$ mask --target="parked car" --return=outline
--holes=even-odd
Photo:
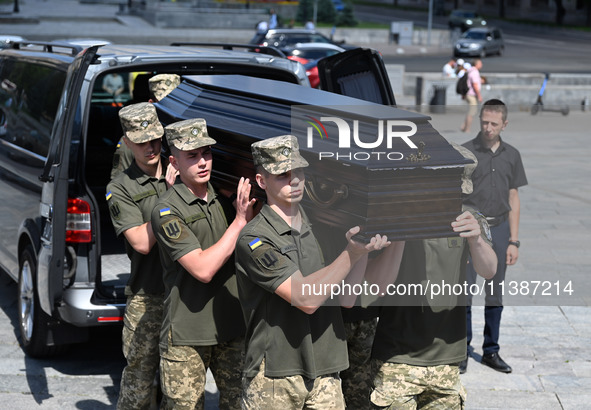
[[[319,32],[314,30],[296,29],[274,29],[266,31],[268,33],[256,35],[251,41],[251,43],[267,46],[273,46],[282,49],[292,47],[296,44],[301,43],[324,43],[337,45],[347,49],[357,48],[357,46],[349,45],[342,41],[334,41]]]
[[[121,325],[125,306],[124,288],[129,276],[129,262],[122,239],[115,236],[105,197],[105,188],[110,179],[113,152],[122,134],[118,111],[122,106],[149,99],[148,81],[151,76],[161,73],[177,73],[184,79],[179,88],[164,100],[171,99],[173,106],[190,76],[215,77],[240,76],[241,80],[232,87],[241,87],[250,79],[263,78],[273,92],[276,84],[291,83],[304,96],[313,91],[301,64],[281,57],[241,51],[184,46],[120,45],[91,46],[85,49],[73,44],[38,42],[12,43],[10,48],[0,51],[0,114],[4,132],[0,134],[0,215],[3,233],[0,237],[0,267],[17,282],[20,340],[24,351],[32,357],[47,357],[63,351],[70,344],[87,340],[90,327]],[[101,87],[104,77],[115,72],[129,80],[121,100],[105,94]],[[365,72],[376,65],[386,72],[380,59],[363,63],[362,55],[355,55],[356,65]],[[335,83],[333,95],[336,105],[358,101],[335,94],[347,92]],[[384,104],[395,105],[389,82],[381,82],[378,88],[389,97]],[[351,84],[357,77],[350,76],[352,65],[348,63],[346,73],[351,79],[346,81],[355,91],[367,88]],[[217,140],[232,145],[231,136],[224,136]],[[329,79],[337,82],[336,70]],[[231,103],[224,109],[236,111]],[[251,115],[265,114],[254,110]],[[380,77],[370,83],[378,84]],[[366,54],[370,61],[375,56]],[[219,107],[216,112],[224,117]],[[315,104],[324,104],[316,98]]]
[[[460,10],[454,10],[450,13],[448,21],[448,25],[450,29],[459,28],[463,32],[471,28],[485,27],[487,24],[486,20],[481,17],[478,13],[474,11]]]
[[[483,58],[488,55],[494,54],[501,55],[503,54],[505,46],[503,36],[501,30],[496,28],[476,28],[465,31],[454,45],[454,56],[477,56]]]
[[[346,51],[346,49],[336,45],[328,43],[299,43],[294,46],[283,50],[289,60],[291,59],[302,63],[306,69],[306,73],[310,82],[310,85],[314,88],[318,88],[320,83],[317,66],[318,60]]]

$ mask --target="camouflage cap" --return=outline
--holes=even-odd
[[[300,155],[298,141],[296,137],[292,135],[284,135],[256,142],[251,145],[252,154],[255,166],[262,166],[268,172],[275,175],[281,174],[290,170],[300,168],[306,167],[310,164]]]
[[[471,194],[473,191],[473,185],[472,181],[471,176],[475,169],[477,165],[477,159],[473,153],[468,149],[456,143],[452,142],[451,144],[453,148],[457,150],[464,158],[472,160],[473,162],[472,164],[468,164],[464,166],[464,171],[462,175],[462,194]]]
[[[172,91],[180,84],[181,80],[180,76],[175,74],[159,74],[154,76],[149,79],[149,86],[151,94],[159,101],[166,97]]]
[[[164,133],[163,127],[158,118],[154,105],[150,103],[138,103],[122,108],[119,112],[119,117],[124,134],[132,143],[142,143],[156,139],[161,138]]]
[[[180,150],[187,151],[207,146],[213,145],[217,142],[213,138],[209,137],[205,120],[200,118],[193,119],[185,120],[168,125],[165,129],[168,143]]]

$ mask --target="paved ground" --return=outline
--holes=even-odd
[[[500,374],[480,364],[481,338],[475,335],[473,359],[469,361],[468,371],[462,378],[469,393],[467,409],[575,409],[588,408],[591,401],[591,361],[590,357],[591,325],[591,253],[588,248],[591,241],[591,190],[588,179],[591,174],[591,150],[588,143],[588,135],[591,128],[591,112],[572,111],[566,118],[557,113],[543,112],[534,117],[526,112],[515,111],[510,113],[510,122],[505,134],[506,140],[521,151],[530,185],[520,190],[522,210],[520,233],[522,244],[519,263],[508,270],[507,281],[517,281],[521,296],[507,297],[501,336],[502,356],[515,369],[511,375]],[[129,39],[144,39],[149,42],[200,40],[213,33],[188,29],[157,29],[137,18],[117,15],[117,6],[81,5],[75,0],[20,0],[21,12],[17,18],[10,14],[12,6],[0,7],[0,30],[6,34],[20,34],[27,37],[103,37],[116,34]],[[16,354],[10,362],[0,361],[0,408],[60,408],[103,409],[114,408],[113,398],[118,390],[118,370],[98,368],[92,376],[84,376],[83,363],[73,375],[57,366],[53,366],[44,386],[17,382],[31,377],[27,369],[39,367],[44,373],[44,365]],[[459,131],[465,107],[447,106],[445,114],[430,114],[435,128],[451,141],[464,142],[475,134],[466,135]],[[0,341],[0,350],[12,354],[19,349],[13,336],[14,331],[8,325]],[[104,392],[91,400],[84,397],[90,389],[78,388],[79,383],[87,383]],[[477,307],[473,316],[475,332],[483,327],[482,308]],[[76,381],[70,387],[55,384],[59,378]],[[4,304],[6,295],[2,295],[2,311],[14,311],[14,306]],[[411,104],[415,99],[400,97],[399,105]],[[246,33],[234,32],[231,36],[251,36],[251,32]],[[422,52],[415,47],[407,52]],[[210,382],[210,391],[215,392],[215,386]],[[540,283],[534,294],[535,280]],[[80,360],[88,360],[88,356],[80,355]],[[7,322],[16,325],[13,317]],[[18,377],[9,377],[14,371]]]

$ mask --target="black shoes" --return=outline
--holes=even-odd
[[[481,363],[497,371],[504,373],[511,373],[512,369],[499,355],[496,351],[495,353],[484,355],[482,357]]]
[[[468,356],[467,358],[461,361],[459,365],[459,373],[462,374],[466,373],[467,369],[468,360]]]

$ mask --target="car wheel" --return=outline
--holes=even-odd
[[[26,354],[33,357],[46,357],[51,356],[57,353],[58,348],[54,346],[47,346],[47,340],[50,317],[40,308],[37,290],[36,281],[37,268],[35,254],[31,245],[27,245],[20,255],[19,277],[18,284],[18,316],[22,347]]]
[[[561,110],[562,115],[565,116],[569,114],[569,108],[568,106],[564,106]]]
[[[479,57],[482,59],[486,57],[486,55],[487,55],[485,50],[483,49],[482,49],[479,54]]]
[[[540,109],[542,104],[536,103],[532,105],[531,109],[531,113],[532,115],[536,115]]]

